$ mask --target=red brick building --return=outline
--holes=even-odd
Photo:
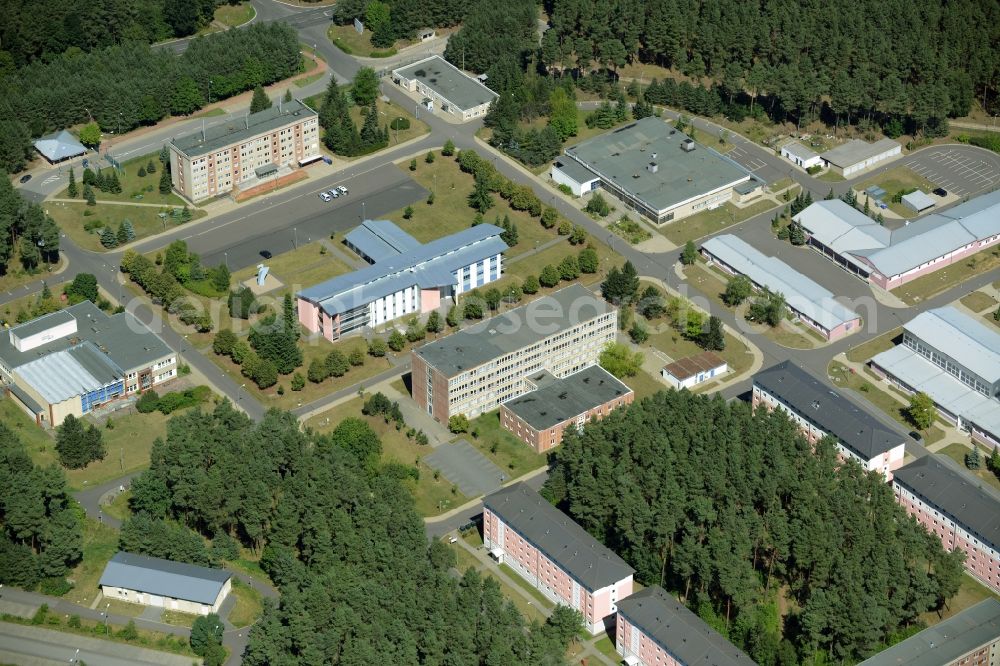
[[[599,366],[594,365],[562,379],[557,379],[545,370],[525,380],[535,389],[501,405],[500,418],[502,426],[530,446],[538,453],[542,453],[560,444],[565,430],[570,427],[581,429],[591,418],[599,420],[616,408],[629,404],[634,400],[634,391]]]
[[[494,558],[506,564],[555,603],[568,606],[582,613],[585,627],[593,635],[605,630],[605,618],[614,617],[619,600],[632,594],[634,570],[617,555],[600,543],[567,516],[557,509],[524,483],[517,483],[492,494],[484,499],[484,544]]]
[[[994,491],[935,455],[927,455],[895,471],[892,485],[897,501],[929,531],[940,539],[946,550],[962,550],[966,555],[965,565],[967,572],[1000,594],[1000,499]]]
[[[619,602],[615,625],[615,648],[628,666],[755,666],[755,662],[659,586],[650,586]]]
[[[904,664],[908,666],[984,666],[996,664],[1000,656],[1000,601],[990,598],[902,641],[864,661],[858,666],[898,666]]]

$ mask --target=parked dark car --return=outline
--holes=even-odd
[[[263,250],[259,253],[264,259],[268,259],[272,258],[272,253],[268,250]]]
[[[943,188],[937,188],[933,190],[933,194],[938,195],[936,196],[942,197],[946,196],[948,191]]]
[[[24,174],[19,180],[20,183],[25,183],[31,180],[32,176],[31,174]]]
[[[923,439],[921,435],[916,431],[910,431],[909,436],[917,442],[922,444],[923,443]]]

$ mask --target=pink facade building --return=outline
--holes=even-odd
[[[560,444],[564,433],[569,427],[580,431],[590,419],[600,420],[617,408],[631,404],[635,392],[597,364],[561,379],[556,379],[550,372],[544,371],[525,379],[535,389],[501,405],[500,414],[501,425],[534,449],[538,453],[542,453]]]
[[[1000,241],[1000,191],[995,191],[934,214],[928,215],[894,230],[889,229],[840,200],[817,201],[795,217],[807,234],[808,244],[847,270],[888,291],[962,260]]]
[[[879,472],[889,481],[894,471],[902,465],[905,454],[906,435],[895,428],[885,424],[852,400],[832,390],[828,385],[789,360],[760,371],[754,376],[752,402],[755,409],[759,406],[784,411],[797,423],[809,441],[814,444],[827,435],[836,440],[838,452],[842,459],[853,459],[869,471]]]
[[[783,295],[787,306],[801,321],[829,341],[837,340],[860,329],[862,319],[857,313],[838,302],[831,292],[777,258],[765,255],[739,237],[729,234],[723,234],[711,238],[702,245],[701,252],[710,263],[726,273],[745,276],[756,290],[765,290]]]
[[[615,625],[615,648],[628,666],[755,666],[755,662],[659,586],[650,586],[619,602]]]
[[[483,224],[422,244],[391,222],[366,220],[346,236],[345,243],[371,265],[302,290],[296,294],[299,321],[303,327],[331,341],[366,327],[381,327],[403,317],[426,314],[441,307],[442,302],[499,279],[503,272],[502,253],[508,248],[501,237],[503,229],[490,224]]]
[[[897,470],[893,480],[893,488],[897,501],[929,531],[940,539],[946,550],[960,550],[966,554],[965,565],[967,572],[1000,594],[1000,498],[990,489],[985,488],[979,481],[957,469],[935,455],[927,455]]]
[[[501,489],[485,498],[483,533],[485,546],[498,561],[506,564],[555,603],[568,606],[582,613],[585,627],[592,635],[606,630],[605,621],[617,612],[619,601],[632,593],[634,571],[620,557],[600,543],[568,517],[522,482]]]
[[[1000,659],[1000,600],[989,598],[908,638],[867,659],[857,666],[994,666]]]

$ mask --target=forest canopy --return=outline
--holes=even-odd
[[[123,527],[122,542],[151,554],[166,550],[188,561],[206,561],[194,543],[201,538],[180,538],[178,528],[223,541],[233,537],[260,556],[260,564],[281,590],[280,606],[267,605],[261,620],[253,628],[243,662],[249,666],[303,664],[503,664],[512,666],[561,665],[568,640],[563,612],[541,626],[528,624],[509,601],[505,601],[496,582],[471,570],[458,581],[448,572],[455,564],[454,554],[442,541],[428,541],[405,481],[418,471],[402,464],[380,462],[381,442],[366,421],[348,417],[327,436],[301,431],[293,414],[272,411],[257,425],[224,401],[211,413],[189,412],[170,419],[166,439],[154,442],[150,469],[134,481],[131,505],[139,525]],[[180,548],[169,542],[191,542]]]
[[[958,590],[963,574],[962,553],[946,553],[938,540],[904,512],[879,474],[866,472],[854,462],[838,463],[832,440],[818,442],[815,453],[784,413],[752,412],[748,404],[672,391],[659,393],[584,429],[583,434],[568,433],[554,455],[554,467],[544,488],[545,495],[635,568],[639,583],[663,585],[762,665],[797,663],[821,650],[839,660],[861,659],[875,652],[892,634],[917,622],[919,614],[939,607]]]

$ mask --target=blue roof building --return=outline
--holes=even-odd
[[[345,243],[372,265],[349,274],[341,275],[297,293],[299,320],[307,330],[318,332],[331,341],[365,326],[374,327],[408,315],[418,315],[438,308],[443,301],[499,279],[502,274],[502,254],[508,247],[501,237],[502,229],[490,224],[480,224],[423,245],[390,221],[367,221],[347,235]]]

